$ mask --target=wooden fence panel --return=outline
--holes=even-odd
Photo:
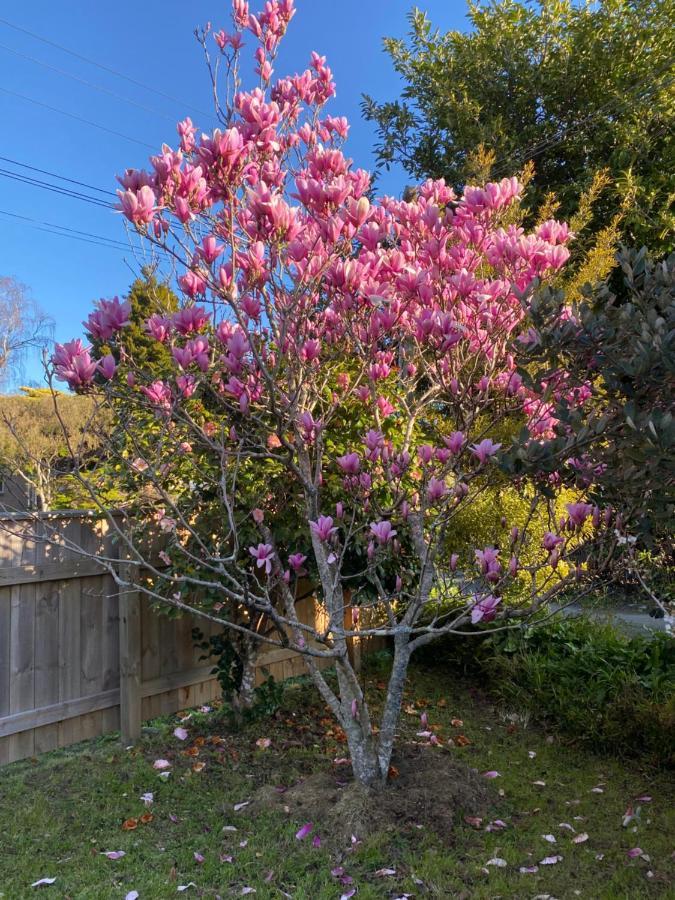
[[[61,512],[57,513],[0,515],[0,765],[120,729],[124,738],[132,740],[140,733],[141,721],[212,701],[220,695],[220,686],[212,673],[213,663],[199,658],[204,652],[195,645],[191,632],[196,623],[207,636],[219,629],[186,616],[174,618],[156,612],[146,598],[118,588],[113,577],[94,559],[83,557],[67,546],[68,541],[94,555],[117,559],[117,545],[108,523],[87,512]],[[263,650],[258,663],[257,684],[270,674],[277,680],[306,673],[299,655],[284,649]],[[297,603],[300,620],[311,624],[320,613],[311,597]]]

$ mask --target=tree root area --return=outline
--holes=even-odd
[[[420,832],[431,831],[443,842],[452,845],[454,828],[464,815],[483,816],[497,799],[493,791],[479,774],[441,749],[416,745],[403,745],[392,759],[392,776],[384,787],[368,788],[356,782],[346,768],[336,767],[332,773],[314,773],[290,786],[266,785],[258,790],[245,812],[252,817],[269,810],[280,811],[299,826],[312,822],[312,834],[330,847],[344,850],[373,833],[402,832],[420,837]]]

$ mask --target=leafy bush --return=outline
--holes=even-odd
[[[278,682],[263,666],[262,670],[266,677],[264,681],[254,689],[251,705],[243,709],[237,706],[236,698],[241,686],[244,670],[244,662],[239,651],[232,641],[227,630],[206,637],[200,628],[193,628],[192,636],[196,646],[204,651],[204,655],[200,656],[200,660],[214,660],[214,665],[211,674],[216,675],[222,690],[223,699],[232,712],[234,721],[249,720],[268,717],[277,711],[281,704],[283,693],[283,684]]]
[[[642,755],[660,765],[672,766],[675,762],[673,735],[675,731],[675,642],[667,635],[626,638],[609,625],[595,623],[584,618],[555,620],[552,624],[533,626],[518,632],[502,632],[475,638],[477,643],[448,639],[440,650],[434,648],[434,661],[482,677],[492,696],[511,707],[526,710],[551,727],[571,735],[577,740],[596,749],[622,756]]]

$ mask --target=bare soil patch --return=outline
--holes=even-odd
[[[401,746],[391,762],[398,774],[382,789],[368,789],[357,783],[344,766],[337,767],[331,772],[314,773],[290,786],[265,784],[255,795],[244,814],[254,817],[264,811],[278,810],[300,825],[311,822],[324,843],[337,849],[345,849],[351,845],[353,836],[360,840],[374,833],[391,832],[407,832],[419,836],[420,829],[429,829],[444,843],[452,846],[454,828],[464,815],[483,816],[496,800],[493,790],[477,772],[439,748],[410,744]]]

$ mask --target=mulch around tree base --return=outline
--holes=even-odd
[[[412,744],[399,746],[392,759],[395,774],[383,789],[368,789],[357,783],[344,766],[336,767],[332,773],[315,773],[289,787],[266,785],[259,790],[245,811],[246,815],[254,817],[264,811],[277,810],[301,826],[309,821],[314,825],[313,832],[328,846],[344,850],[351,845],[353,836],[360,840],[372,833],[402,831],[419,837],[420,830],[429,829],[443,842],[452,845],[454,828],[464,815],[483,816],[496,799],[495,792],[480,775],[439,748]]]

